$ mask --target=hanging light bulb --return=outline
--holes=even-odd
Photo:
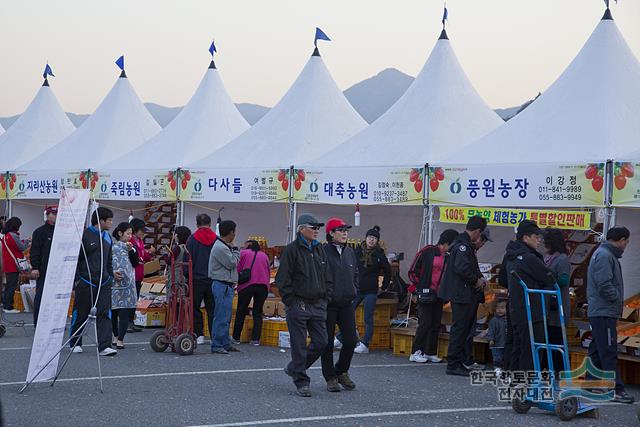
[[[47,211],[48,207],[46,204],[45,207],[43,214],[43,218],[46,223],[47,220]]]
[[[134,218],[133,212],[134,211],[130,210],[130,215],[129,213],[128,221],[131,222]]]
[[[360,210],[359,203],[357,203],[356,206],[356,210],[354,214],[354,225],[357,227],[361,226],[360,225]]]

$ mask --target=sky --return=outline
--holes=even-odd
[[[208,49],[214,37],[218,51],[216,63],[233,101],[273,106],[284,94],[303,67],[312,51],[315,26],[320,27],[332,38],[332,42],[319,42],[322,56],[338,85],[342,90],[391,66],[413,76],[420,71],[440,33],[443,2],[428,0],[137,0],[47,0],[5,0],[1,8],[0,47],[0,116],[19,114],[24,110],[41,84],[44,65],[48,60],[56,76],[51,84],[64,109],[76,113],[92,113],[114,83],[119,71],[113,61],[125,53],[127,73],[141,100],[168,106],[182,106],[189,100],[209,64]],[[582,47],[604,12],[604,1],[597,0],[449,0],[447,32],[460,62],[481,96],[494,108],[518,105],[546,89],[560,74]],[[635,55],[640,58],[640,0],[612,0],[612,12],[620,29]]]

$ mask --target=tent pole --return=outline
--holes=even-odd
[[[431,209],[429,201],[429,187],[428,183],[429,175],[429,168],[428,163],[424,165],[423,179],[423,183],[426,183],[423,187],[422,203],[423,207],[422,214],[422,221],[419,245],[418,251],[423,247],[430,242],[431,229],[430,218]]]
[[[605,207],[604,209],[603,232],[602,240],[604,241],[608,230],[615,226],[616,209],[612,206],[614,166],[612,160],[608,160],[605,167],[605,198],[604,203]]]
[[[294,241],[296,232],[295,230],[297,211],[297,204],[293,200],[293,181],[292,177],[293,173],[293,166],[290,166],[288,178],[289,179],[288,194],[289,215],[288,234],[288,242]]]
[[[7,199],[6,204],[6,215],[7,219],[12,217],[13,215],[13,206],[12,201],[11,199]]]

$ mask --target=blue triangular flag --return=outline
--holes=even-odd
[[[214,56],[214,53],[218,52],[215,46],[215,42],[213,39],[212,42],[210,46],[209,51],[212,57]]]
[[[125,67],[124,62],[124,55],[120,57],[115,61],[115,62],[118,67],[119,67],[123,72]]]
[[[317,48],[317,42],[318,40],[322,40],[331,41],[331,40],[321,29],[316,27],[315,39],[314,40],[314,44]]]
[[[442,22],[443,26],[445,25],[445,21],[448,20],[448,10],[445,4],[443,15]]]
[[[49,76],[55,77],[49,64],[47,63],[44,70],[43,74],[43,78],[45,79]]]

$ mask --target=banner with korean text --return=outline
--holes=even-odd
[[[527,219],[535,221],[541,228],[550,227],[572,230],[590,230],[590,224],[591,212],[583,211],[534,210],[527,210],[503,208],[467,207],[457,207],[443,206],[439,208],[440,214],[439,221],[445,223],[451,223],[466,224],[468,219],[473,216],[481,216],[487,219],[489,226],[498,226],[517,227],[520,222]]]
[[[235,202],[287,202],[289,195],[289,169],[245,169],[234,169],[180,170],[180,200],[189,201]]]
[[[383,204],[406,205],[422,205],[424,188],[424,167],[392,167],[336,168],[327,168],[294,169],[293,178],[294,193],[293,200],[297,202],[337,204],[347,204],[376,205]]]
[[[622,207],[626,206],[633,207],[640,207],[640,174],[640,160],[630,162],[615,162],[613,170],[614,175],[613,180],[613,190],[612,205]]]
[[[58,171],[26,171],[24,172],[11,172],[2,176],[6,176],[0,183],[0,188],[5,187],[8,198],[13,200],[24,199],[59,199],[62,188],[75,189],[87,188],[86,183],[82,177],[87,173],[83,171],[62,172]]]
[[[490,206],[499,207],[602,207],[604,203],[604,183],[605,163],[598,164],[582,164],[564,165],[544,164],[534,165],[530,164],[462,165],[435,167],[429,167],[429,199],[431,204],[438,205]]]
[[[166,201],[177,201],[178,182],[175,170],[170,171],[154,170],[143,170],[139,171],[125,170],[92,171],[87,172],[85,181],[91,190],[94,197],[99,200]]]

